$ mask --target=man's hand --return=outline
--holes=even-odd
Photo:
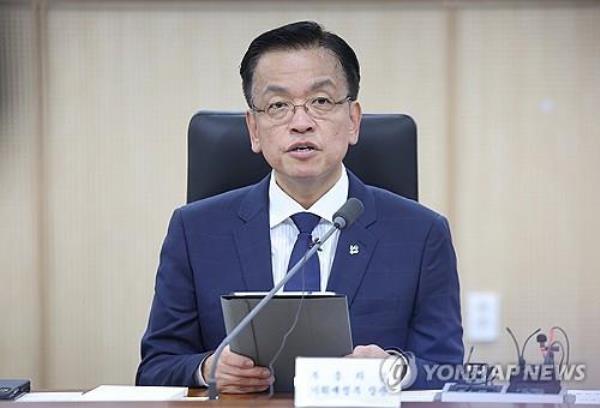
[[[260,392],[266,390],[274,380],[268,368],[259,366],[255,366],[251,359],[232,352],[228,345],[222,353],[219,360],[216,371],[216,379],[219,392],[230,393],[245,393]],[[203,378],[208,381],[210,371],[214,363],[214,355],[210,355],[204,362],[202,369]]]
[[[354,348],[353,353],[344,357],[357,358],[381,358],[385,359],[390,355],[384,350],[378,346],[373,344],[369,345],[359,345]]]

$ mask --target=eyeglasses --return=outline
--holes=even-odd
[[[267,104],[263,109],[259,109],[254,106],[252,106],[251,110],[257,113],[265,113],[274,123],[283,123],[291,120],[296,111],[296,107],[303,107],[306,113],[312,117],[318,119],[326,117],[336,106],[344,104],[348,101],[352,101],[351,97],[347,96],[341,100],[337,101],[325,96],[317,96],[308,99],[302,104],[297,105],[292,103],[291,101],[278,101]]]

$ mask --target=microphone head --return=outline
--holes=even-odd
[[[362,203],[359,199],[352,197],[347,200],[333,216],[333,221],[336,227],[341,230],[349,226],[355,222],[357,218],[361,215],[364,210],[364,207]]]
[[[542,334],[538,334],[536,338],[536,341],[542,345],[546,343],[547,341],[547,336],[545,334],[541,333]]]

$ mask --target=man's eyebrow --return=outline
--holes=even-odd
[[[288,89],[282,86],[278,85],[268,85],[264,90],[263,94],[270,93],[288,93]]]
[[[327,79],[320,80],[314,83],[311,87],[311,91],[314,91],[328,86],[333,87],[335,87],[335,85],[333,81],[331,79],[327,78]]]
[[[271,84],[267,85],[263,92],[263,95],[270,93],[281,94],[289,94],[289,90],[285,87],[280,85]],[[314,83],[310,88],[310,92],[317,90],[327,87],[335,87],[335,83],[331,79],[327,78],[328,79],[319,80]]]

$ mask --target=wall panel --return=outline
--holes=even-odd
[[[491,290],[501,293],[503,304],[503,322],[513,328],[523,338],[539,326],[546,330],[554,324],[562,325],[572,337],[572,358],[590,365],[589,384],[600,384],[600,358],[597,348],[600,332],[600,323],[596,317],[600,304],[597,294],[600,289],[600,280],[593,272],[600,263],[595,233],[600,227],[600,220],[594,215],[600,205],[598,160],[600,153],[600,123],[593,107],[600,99],[600,10],[596,8],[559,7],[522,9],[507,8],[462,10],[457,14],[457,109],[454,153],[456,190],[452,194],[456,243],[461,259],[461,270],[465,290]],[[478,346],[476,356],[484,360],[507,361],[514,351],[510,338],[503,333],[500,343]],[[532,344],[530,357],[539,360]]]
[[[37,124],[39,103],[37,81],[34,15],[30,6],[17,3],[0,4],[0,249],[0,310],[3,314],[0,329],[0,378],[31,377],[35,385],[41,382],[42,341],[41,326],[42,305],[40,282],[39,177],[39,141]]]

